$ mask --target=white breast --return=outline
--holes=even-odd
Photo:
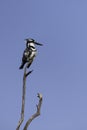
[[[32,42],[30,43],[29,44],[29,45],[35,48],[35,44]]]
[[[30,54],[30,59],[34,58],[36,55],[36,51],[32,51],[31,56]]]

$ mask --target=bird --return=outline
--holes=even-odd
[[[42,46],[43,44],[37,42],[33,39],[32,38],[28,38],[24,40],[26,41],[26,47],[23,53],[22,60],[22,62],[19,68],[19,69],[23,69],[24,66],[27,62],[27,67],[28,69],[31,65],[33,61],[36,56],[37,52],[37,50],[35,46],[35,45],[39,45]]]

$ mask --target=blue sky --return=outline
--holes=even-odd
[[[24,40],[25,38],[30,37],[44,44],[44,47],[37,47],[38,51],[38,54],[30,69],[33,69],[34,71],[30,77],[28,77],[27,82],[26,103],[25,110],[25,120],[21,128],[22,130],[26,121],[35,111],[38,100],[36,96],[39,91],[43,94],[43,103],[41,111],[41,116],[34,120],[30,126],[30,130],[34,129],[45,130],[43,129],[54,130],[87,130],[87,68],[87,8],[87,0],[43,0],[21,0],[0,0],[0,60],[1,58],[0,67],[0,78],[1,76],[0,85],[1,88],[0,93],[0,130],[15,130],[20,116],[21,106],[22,84],[22,80],[23,70],[21,71],[18,69],[20,65],[21,61],[22,53],[25,47]]]

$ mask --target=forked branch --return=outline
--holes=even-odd
[[[36,104],[37,109],[36,113],[32,115],[26,123],[24,129],[22,130],[27,130],[28,127],[32,121],[33,120],[40,115],[41,108],[42,102],[42,94],[38,93],[37,96],[39,98],[39,102],[37,106]]]
[[[22,90],[23,88],[22,93],[22,102],[21,113],[21,117],[18,123],[16,130],[19,130],[21,125],[22,125],[22,124],[24,120],[25,104],[25,100],[26,90],[26,80],[27,76],[28,76],[33,72],[31,71],[27,72],[27,64],[24,69],[23,80],[23,86]],[[23,130],[27,130],[28,127],[34,118],[35,119],[38,115],[39,117],[42,103],[42,94],[38,93],[37,96],[39,99],[38,105],[36,105],[37,109],[36,113],[31,116],[26,123]]]

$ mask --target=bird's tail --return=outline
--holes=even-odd
[[[19,69],[23,69],[24,65],[24,63],[22,63],[20,67],[19,68]]]
[[[27,67],[28,69],[31,65],[33,61],[33,59],[31,60],[30,61],[27,65]]]

